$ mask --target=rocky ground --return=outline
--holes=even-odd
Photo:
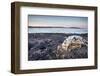
[[[59,58],[56,56],[57,46],[62,43],[64,42],[62,41],[64,41],[66,37],[73,35],[77,35],[82,37],[87,40],[88,38],[88,34],[70,34],[58,33],[60,34],[54,33],[29,33],[28,36],[28,59],[29,61],[34,60],[47,60],[58,59],[62,59],[60,58]],[[83,45],[82,48],[79,48],[72,50],[68,53],[66,55],[65,59],[70,59],[83,58],[87,58],[88,56],[88,47]]]

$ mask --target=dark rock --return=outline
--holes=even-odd
[[[54,33],[56,34],[50,33],[33,33],[32,35],[32,33],[28,35],[28,40],[29,38],[28,43],[28,60],[31,60],[29,61],[34,60],[47,60],[58,59],[62,59],[56,56],[57,52],[56,54],[57,48],[57,46],[62,43],[65,39],[65,37],[71,36],[73,34],[63,34],[59,33],[59,34]],[[83,45],[82,48],[78,49],[74,49],[72,50],[68,53],[66,53],[65,59],[70,59],[83,58],[87,58],[88,56],[88,47]],[[87,35],[83,34],[85,35],[80,34],[77,36],[81,36],[85,38],[85,39],[89,39],[87,37]]]

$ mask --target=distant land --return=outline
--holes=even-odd
[[[48,27],[36,26],[32,27],[34,26],[28,26],[28,28],[67,28],[78,29],[84,29],[86,28],[74,27],[52,27],[48,26]]]
[[[85,28],[75,27],[66,27],[68,28],[79,29],[83,29]]]

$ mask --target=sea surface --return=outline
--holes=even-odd
[[[28,33],[76,33],[80,34],[84,33],[88,33],[88,29],[83,29],[77,28],[79,29],[75,28],[28,28]]]

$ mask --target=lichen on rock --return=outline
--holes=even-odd
[[[65,54],[69,52],[72,50],[77,49],[79,49],[83,46],[81,45],[85,45],[87,48],[88,43],[87,45],[87,41],[80,36],[74,35],[67,37],[63,42],[63,43],[57,46],[57,55],[59,58],[63,58],[67,55]]]

